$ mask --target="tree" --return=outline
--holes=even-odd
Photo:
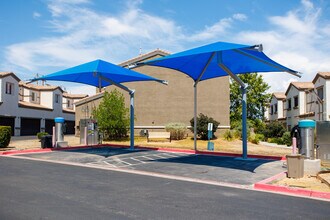
[[[264,114],[266,105],[270,101],[271,95],[266,92],[270,87],[264,80],[262,76],[255,73],[249,74],[242,74],[238,76],[242,81],[248,85],[247,92],[247,119],[254,121],[258,119],[263,119]],[[231,101],[230,110],[230,118],[231,122],[236,122],[241,120],[242,104],[242,98],[240,86],[237,82],[231,80],[230,87],[230,103]]]
[[[208,123],[213,123],[212,136],[213,134],[212,139],[215,138],[214,134],[216,131],[220,123],[212,118],[213,117],[209,117],[201,113],[200,113],[198,117],[197,118],[197,135],[203,140],[207,140],[208,138]],[[193,117],[190,121],[191,127],[190,129],[193,133],[194,131],[194,119]]]
[[[104,133],[104,139],[117,139],[122,138],[127,136],[129,126],[130,122],[129,113],[129,109],[125,107],[125,99],[122,93],[121,93],[115,89],[109,93],[105,91],[103,99],[98,107],[93,109],[92,113],[93,117],[97,120],[99,130]]]

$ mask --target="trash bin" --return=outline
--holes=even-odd
[[[286,155],[287,163],[287,170],[288,168],[287,177],[290,178],[302,178],[304,175],[304,156],[300,154],[295,154],[297,155]]]
[[[40,141],[41,143],[41,148],[50,148],[54,147],[52,145],[52,135],[44,135],[46,136],[42,136]]]

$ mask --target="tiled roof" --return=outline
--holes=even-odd
[[[66,92],[64,94],[63,92],[63,97],[75,99],[80,99],[88,97],[88,95],[86,94],[70,94]]]
[[[318,72],[316,76],[314,78],[312,82],[315,84],[317,79],[320,77],[324,78],[325,79],[330,79],[330,72]]]
[[[20,80],[19,85],[24,87],[30,89],[41,91],[53,91],[57,89],[60,89],[63,93],[63,90],[58,86],[44,85],[28,84],[22,81],[21,82]]]
[[[300,90],[307,90],[314,89],[314,84],[311,82],[291,82],[285,94],[286,95],[287,95],[292,85],[293,86],[297,89]]]
[[[0,78],[6,77],[7,76],[12,75],[13,79],[14,78],[18,81],[20,81],[20,79],[12,72],[0,72]]]
[[[330,72],[319,72],[318,74],[324,78],[329,79],[330,77]]]
[[[299,90],[312,89],[314,88],[314,84],[311,82],[292,82],[291,84],[297,88]]]
[[[53,109],[47,107],[42,105],[29,102],[21,101],[19,101],[18,105],[20,106],[18,107],[29,108],[36,109],[45,110],[52,111]]]
[[[274,92],[273,95],[276,99],[283,100],[281,99],[286,99],[286,97],[285,93],[281,92]]]
[[[0,76],[6,76],[14,73],[10,72],[0,72]]]
[[[138,56],[123,62],[117,65],[124,67],[129,66],[127,65],[133,64],[144,61],[155,58],[155,56],[159,56],[161,57],[169,55],[170,53],[163,50],[157,49],[150,52],[143,54],[142,54]]]

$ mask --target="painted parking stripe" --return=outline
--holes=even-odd
[[[141,163],[145,163],[147,162],[136,159],[136,157],[131,157],[130,159],[137,161]]]

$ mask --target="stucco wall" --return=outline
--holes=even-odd
[[[176,71],[159,67],[144,66],[133,69],[134,70],[160,79],[167,80],[170,84],[166,86],[156,82],[144,82],[126,83],[125,85],[128,87],[136,90],[135,97],[135,113],[136,117],[135,126],[164,126],[170,122],[182,122],[189,126],[190,124],[190,120],[193,116],[194,104],[193,100],[194,100],[193,80],[186,75]],[[224,77],[200,82],[198,85],[197,100],[198,105],[197,110],[198,114],[202,113],[211,117],[220,122],[220,126],[229,126],[229,77]],[[127,107],[129,105],[129,96],[126,91],[124,93]],[[106,89],[110,91],[116,87],[111,86]]]
[[[40,105],[47,106],[45,107],[52,108],[56,106],[53,106],[53,91],[44,91],[40,92]]]
[[[287,103],[285,107],[287,110],[287,125],[292,127],[296,125],[298,122],[299,109],[300,103],[298,103],[298,108],[294,108],[294,97],[298,95],[299,95],[299,91],[293,86],[291,86],[291,88],[287,94],[286,93],[287,100],[290,99],[291,99],[291,110],[288,110],[287,107]]]
[[[324,99],[327,100],[325,106],[324,113],[325,111],[325,120],[330,121],[330,80],[327,80],[325,85],[326,85],[324,89],[324,93],[325,95]]]
[[[13,115],[17,114],[18,110],[18,99],[19,89],[17,80],[10,75],[11,76],[9,76],[2,78],[2,82],[3,86],[1,91],[2,95],[2,102],[3,102],[0,106],[0,115],[4,115],[6,116]],[[6,94],[5,92],[6,86],[6,82],[9,82],[14,84],[13,94]]]

